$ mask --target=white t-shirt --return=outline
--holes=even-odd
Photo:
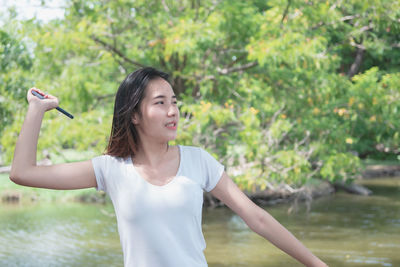
[[[222,175],[224,167],[207,152],[201,148],[186,146],[178,146],[180,153],[180,163],[176,177],[164,186],[156,186],[143,179],[136,170],[130,158],[120,158],[104,155],[92,159],[97,182],[97,190],[105,191],[109,196],[114,206],[118,224],[118,229],[124,256],[124,265],[138,267],[201,267],[208,266],[203,251],[206,246],[201,225],[202,218],[203,190],[209,192],[215,187]]]

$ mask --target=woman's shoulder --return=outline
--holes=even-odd
[[[209,159],[211,156],[212,158],[211,154],[204,149],[200,147],[194,146],[185,146],[179,145],[181,151],[185,158],[189,158],[189,157],[196,160],[203,159]]]
[[[200,149],[200,147],[195,146],[183,145],[179,144],[176,146],[180,146],[178,147],[189,150],[193,150]]]
[[[105,163],[115,163],[113,164],[123,163],[127,161],[127,158],[119,157],[106,154],[102,154],[104,155],[100,155],[93,158],[92,160],[97,161],[99,161]]]
[[[181,151],[189,153],[201,153],[202,148],[195,146],[179,145],[178,145]]]

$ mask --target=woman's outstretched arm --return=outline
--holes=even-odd
[[[225,172],[216,186],[210,193],[224,203],[243,219],[250,228],[255,232],[268,240],[273,244],[306,266],[325,267],[327,265],[314,255],[295,237],[266,211],[259,207],[246,196],[237,186]]]
[[[45,112],[58,106],[58,99],[50,95],[46,96],[46,99],[42,100],[32,95],[31,90],[41,91],[35,88],[31,88],[26,95],[29,103],[28,110],[19,136],[16,145],[10,175],[10,179],[15,183],[26,186],[55,189],[73,189],[93,187],[97,186],[94,172],[92,164],[90,160],[81,162],[52,165],[50,166],[37,166],[36,161],[37,146],[39,134],[43,117]]]

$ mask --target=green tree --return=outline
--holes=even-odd
[[[20,28],[10,37],[21,52],[14,55],[1,53],[7,66],[15,62],[27,62],[26,67],[18,63],[7,69],[8,74],[13,69],[24,74],[24,82],[12,80],[8,88],[29,88],[31,83],[59,97],[63,107],[77,115],[75,121],[69,121],[55,112],[47,114],[38,148],[57,154],[68,148],[100,153],[104,150],[111,123],[113,97],[120,82],[130,72],[142,66],[154,66],[171,74],[171,82],[181,102],[181,119],[177,142],[204,146],[223,162],[239,184],[248,189],[271,186],[280,182],[300,186],[315,177],[332,181],[353,179],[359,172],[360,162],[357,156],[393,158],[399,153],[399,130],[397,116],[400,46],[398,42],[400,10],[398,1],[302,1],[298,0],[244,1],[181,1],[139,0],[97,1],[69,0],[67,5],[65,18],[44,23],[34,21],[14,23]],[[8,121],[1,141],[4,160],[9,161],[23,116],[10,113],[11,109],[1,106]],[[2,95],[8,104],[12,98],[18,101],[23,115],[25,102],[16,89],[8,89],[9,94]]]

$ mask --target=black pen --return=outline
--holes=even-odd
[[[56,109],[68,117],[72,119],[74,118],[74,116],[63,109],[59,107],[56,107]],[[30,91],[33,92],[31,93],[41,99],[45,99],[45,97],[41,94],[38,92],[34,90]]]

